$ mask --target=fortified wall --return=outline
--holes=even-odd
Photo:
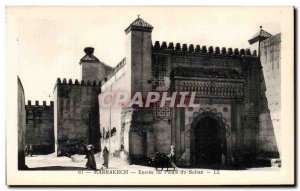
[[[27,167],[25,164],[25,150],[24,152],[25,146],[25,139],[26,123],[26,119],[25,100],[25,96],[23,86],[18,76],[17,81],[17,88],[18,98],[17,102],[18,106],[18,141],[18,168],[19,170],[23,170],[27,168]]]
[[[102,134],[108,135],[103,140],[112,154],[121,151],[127,152],[131,162],[138,163],[145,157],[158,152],[169,153],[171,145],[175,146],[176,160],[182,166],[196,165],[192,163],[194,152],[192,147],[195,143],[192,130],[192,122],[201,112],[212,113],[220,120],[225,120],[224,125],[226,129],[226,143],[227,147],[226,160],[229,164],[235,160],[246,161],[254,161],[259,149],[258,140],[261,83],[260,79],[261,69],[259,58],[256,51],[251,52],[250,49],[237,49],[195,45],[166,43],[166,42],[152,44],[151,35],[153,27],[138,17],[125,31],[126,35],[126,64],[106,81],[102,85],[102,93],[109,91],[113,92],[122,90],[129,91],[131,96],[136,92],[142,92],[143,97],[149,91],[161,92],[177,92],[181,91],[196,92],[196,102],[201,103],[197,111],[192,108],[186,108],[179,110],[166,106],[161,108],[158,104],[148,110],[144,108],[123,108],[119,106],[117,110],[112,108],[105,112],[100,107],[100,121]],[[111,133],[112,129],[116,129],[115,136]]]
[[[123,128],[122,130],[121,126],[121,118],[122,106],[118,104],[119,105],[113,105],[109,107],[100,107],[100,130],[102,135],[101,144],[104,148],[105,145],[111,152],[111,154],[118,155],[119,152],[124,145],[122,146],[121,140]],[[126,71],[127,67],[125,58],[118,63],[116,67],[112,69],[112,71],[108,77],[103,81],[101,89],[102,93],[110,92],[114,93],[123,92],[130,93],[130,78],[128,70]],[[128,147],[125,149],[128,150]]]
[[[261,103],[260,118],[259,141],[259,153],[260,157],[269,158],[279,158],[280,150],[280,136],[281,126],[280,122],[281,116],[281,71],[281,34],[277,34],[260,42],[260,59],[262,67],[262,71],[261,88],[262,86],[261,97],[262,101]]]
[[[110,77],[102,87],[102,94],[106,92],[116,92],[120,91],[128,93],[129,100],[137,92],[141,92],[144,96],[151,91],[151,82],[152,78],[151,69],[151,55],[152,47],[151,34],[153,27],[140,18],[138,18],[125,29],[126,37],[126,64],[118,69],[118,65],[115,69],[117,72]],[[146,155],[147,153],[147,146],[150,147],[154,144],[152,139],[143,139],[151,134],[147,131],[152,128],[152,120],[150,124],[147,117],[140,111],[131,111],[133,108],[125,108],[119,105],[118,107],[109,109],[109,111],[104,111],[101,107],[100,115],[101,119],[100,123],[102,129],[111,131],[113,127],[116,128],[116,136],[110,138],[102,141],[106,142],[111,154],[119,155],[118,152],[123,151],[129,155],[132,161]],[[126,112],[128,110],[131,112]]]
[[[80,80],[82,81],[80,82],[76,79],[73,83],[72,79],[67,80],[58,78],[54,90],[54,121],[55,143],[55,149],[58,155],[69,155],[77,153],[83,154],[86,144],[93,144],[96,152],[101,149],[100,142],[99,113],[98,96],[101,90],[101,82]]]
[[[32,145],[33,150],[33,154],[49,154],[54,152],[54,103],[52,100],[48,106],[45,100],[41,106],[37,100],[33,106],[29,99],[27,105],[25,106],[26,112],[26,136],[25,141],[26,145]]]
[[[250,49],[242,49],[222,48],[209,46],[209,47],[197,45],[177,44],[162,42],[161,46],[157,40],[154,45],[152,51],[152,72],[153,78],[152,83],[153,91],[193,91],[197,92],[198,102],[201,108],[196,113],[207,108],[214,109],[227,117],[228,135],[231,139],[227,141],[231,146],[231,152],[233,155],[246,156],[256,156],[257,150],[257,138],[259,108],[260,82],[259,78],[260,70],[260,65],[256,50],[251,53]],[[175,111],[167,107],[163,108],[158,108],[155,112],[154,130],[155,144],[155,151],[168,153],[170,145],[174,145],[178,156],[186,157],[185,149],[189,154],[189,137],[186,135],[189,129],[187,129],[190,118],[188,110]],[[227,115],[228,111],[231,114]]]

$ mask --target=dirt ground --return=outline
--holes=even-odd
[[[32,157],[28,156],[27,156],[25,160],[29,170],[84,170],[86,169],[85,165],[87,161],[87,159],[85,159],[85,155],[73,155],[71,158],[67,157],[58,157],[53,153],[54,154],[44,155],[33,155]],[[138,165],[130,165],[118,158],[112,157],[110,157],[109,162],[109,169],[136,170],[149,170],[154,169],[153,167]],[[96,155],[95,153],[95,158],[97,166],[97,169],[103,169],[102,165],[103,161],[102,157],[98,152]],[[256,168],[244,169],[247,170],[257,170],[255,171],[267,170],[276,171],[281,169],[277,167],[264,167],[262,168]],[[192,169],[181,168],[176,169],[179,170],[190,170]],[[205,170],[209,170],[207,169],[202,169]]]

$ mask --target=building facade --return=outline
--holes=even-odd
[[[141,108],[137,109],[118,107],[100,109],[100,125],[103,133],[116,128],[116,136],[104,137],[103,144],[108,146],[112,152],[117,152],[124,150],[128,155],[130,162],[137,163],[147,156],[152,155],[157,152],[169,153],[171,144],[175,147],[177,165],[187,167],[195,167],[208,166],[212,164],[227,165],[234,163],[254,163],[267,141],[274,140],[274,137],[267,140],[263,132],[267,128],[262,122],[262,88],[262,76],[264,76],[260,60],[260,54],[256,55],[258,50],[224,48],[182,44],[176,43],[156,42],[152,45],[151,33],[154,28],[139,17],[125,30],[127,41],[127,54],[124,63],[117,66],[114,72],[102,86],[102,93],[121,91],[126,87],[132,96],[136,92],[146,93],[151,91],[160,92],[196,92],[196,102],[201,104],[199,108],[178,108],[154,106],[151,110]],[[261,46],[269,47],[264,40],[268,38],[261,39]],[[272,84],[273,90],[280,91]],[[268,51],[261,55],[269,55]]]
[[[182,44],[162,42],[152,42],[152,26],[141,18],[138,18],[125,29],[126,39],[126,56],[114,68],[110,68],[93,55],[94,48],[89,47],[84,50],[86,55],[79,61],[82,67],[82,80],[57,80],[54,91],[54,124],[55,150],[59,153],[66,152],[68,145],[73,145],[75,152],[79,145],[93,144],[99,152],[103,147],[107,147],[111,155],[121,157],[131,163],[143,163],[147,157],[158,152],[169,153],[172,144],[175,148],[175,160],[177,165],[183,167],[198,167],[223,166],[235,164],[252,164],[260,158],[280,158],[277,140],[280,128],[280,97],[273,95],[281,92],[276,82],[280,82],[280,38],[280,34],[274,36],[261,29],[254,37],[249,40],[252,49],[243,49]],[[136,92],[140,92],[144,98],[150,92],[169,92],[169,96],[174,92],[195,92],[195,101],[200,107],[170,107],[168,102],[164,107],[160,107],[160,100],[149,108],[141,107],[127,107],[123,105],[104,107],[99,106],[98,96],[109,92],[127,92],[130,98],[134,96]]]

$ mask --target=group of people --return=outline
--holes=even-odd
[[[97,167],[94,155],[94,149],[93,145],[89,145],[85,148],[87,148],[87,152],[86,155],[87,161],[86,165],[87,169],[96,170],[97,170]],[[105,146],[103,150],[103,164],[102,168],[108,168],[109,158],[109,152],[106,146]],[[167,155],[170,160],[171,166],[175,168],[176,168],[175,161],[175,148],[172,144],[170,147],[170,153],[171,154]]]
[[[29,145],[26,145],[25,148],[25,152],[26,156],[32,156],[33,154],[33,147],[30,143]]]
[[[94,149],[93,145],[88,145],[87,147],[87,151],[86,155],[87,161],[86,165],[87,169],[96,170],[97,170],[97,167],[94,155]],[[108,168],[109,158],[109,152],[106,146],[105,146],[103,150],[103,161],[102,168]]]

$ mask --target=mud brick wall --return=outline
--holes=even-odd
[[[242,153],[245,157],[245,160],[254,160],[257,154],[257,150],[258,146],[257,141],[257,137],[259,125],[259,115],[260,93],[260,78],[261,68],[259,60],[260,59],[248,57],[244,57],[242,62],[242,66],[245,79],[244,88],[244,96],[242,120],[243,132],[243,148]]]
[[[259,140],[259,153],[261,157],[268,157],[275,158],[279,157],[280,149],[279,145],[280,125],[281,93],[281,75],[280,71],[281,67],[281,34],[277,34],[261,42],[260,47],[260,58],[262,67],[261,82],[261,101],[260,117]]]
[[[92,47],[86,47],[84,50],[85,54],[86,54],[80,61],[80,65],[82,66],[81,71],[81,79],[86,81],[87,82],[88,80],[92,81],[97,80],[95,81],[100,81],[104,80],[104,78],[110,74],[112,68],[106,65],[93,55],[94,51],[94,48]]]
[[[122,108],[121,104],[117,104],[110,107],[102,107],[100,104],[100,131],[102,135],[101,142],[102,148],[107,147],[111,154],[116,155],[120,151],[121,145],[124,147],[124,150],[129,151],[128,144],[124,144],[121,140],[122,138],[124,141],[124,130],[121,134],[121,128],[122,124],[121,119]],[[131,79],[129,73],[125,71],[127,66],[125,58],[115,67],[112,73],[103,84],[101,88],[101,93],[113,92],[111,93],[124,92],[129,93],[131,85]],[[115,132],[111,133],[114,128]]]
[[[100,141],[99,114],[98,95],[101,90],[101,82],[92,81],[94,82],[81,80],[80,84],[76,79],[74,83],[71,79],[67,82],[64,78],[62,82],[59,78],[56,84],[54,93],[55,97],[54,108],[54,122],[55,132],[56,150],[58,155],[66,155],[78,153],[82,154],[85,146],[92,143],[95,148],[96,152],[100,150]]]
[[[123,75],[112,75],[102,86],[102,92],[107,91],[117,91],[123,88],[133,93],[139,91],[145,93],[152,90],[159,92],[175,90],[175,83],[187,82],[185,84],[192,84],[187,91],[194,91],[197,86],[197,82],[211,78],[207,81],[215,83],[227,84],[230,91],[235,87],[242,88],[243,94],[234,96],[225,94],[223,97],[205,97],[205,101],[208,105],[217,104],[226,104],[231,107],[234,106],[230,115],[232,128],[228,140],[234,140],[232,151],[238,150],[243,156],[256,156],[258,146],[257,141],[259,126],[259,117],[261,84],[260,78],[261,68],[259,59],[256,52],[250,52],[250,49],[238,49],[214,47],[209,47],[197,45],[177,44],[162,42],[162,44],[156,42],[151,46],[151,37],[150,33],[133,31],[133,33],[128,33],[126,43],[127,47],[126,62],[125,67],[121,67],[125,71],[115,73]],[[129,154],[131,159],[140,157],[158,152],[169,153],[170,145],[176,143],[176,153],[184,154],[184,147],[181,147],[178,139],[185,129],[179,125],[180,130],[176,129],[176,123],[181,124],[185,124],[184,117],[178,121],[174,116],[171,109],[167,107],[163,108],[157,108],[153,107],[153,119],[149,118],[149,123],[153,120],[152,125],[144,124],[134,118],[135,112],[125,115],[121,115],[121,107],[109,114],[101,110],[101,131],[107,132],[108,127],[116,127],[117,131],[117,136],[103,139],[103,144],[109,145],[113,153],[123,144],[125,150],[129,149]],[[185,68],[196,68],[210,71],[211,69],[229,73],[229,71],[240,74],[244,77],[227,77],[222,81],[214,77],[192,76],[188,76],[184,79],[174,79],[174,72],[178,67]],[[119,79],[124,79],[125,77],[128,81],[122,83]],[[122,123],[116,122],[120,120],[120,114]],[[142,118],[147,119],[144,113]]]
[[[145,97],[152,88],[151,82],[152,78],[151,68],[152,62],[152,47],[151,34],[152,28],[143,29],[134,27],[126,29],[126,65],[124,60],[113,69],[113,75],[109,76],[107,80],[102,87],[102,92],[110,91],[114,93],[120,91],[129,93],[129,97],[133,96],[135,92],[141,92]],[[101,115],[100,113],[101,121],[100,119],[101,130],[108,133],[112,128],[116,128],[116,136],[109,137],[102,140],[105,146],[106,146],[110,149],[111,153],[118,153],[122,146],[124,150],[129,153],[131,162],[134,160],[138,161],[143,156],[149,154],[153,154],[152,149],[151,149],[154,143],[152,128],[152,124],[147,121],[152,119],[147,113],[136,111],[126,115],[130,120],[125,124],[122,118],[122,107],[118,106],[107,109],[104,108],[100,108]],[[138,116],[144,119],[142,122],[138,120],[134,116]]]
[[[111,72],[111,68],[104,65],[105,64],[101,62],[93,63],[83,63],[85,62],[81,63],[82,67],[82,79],[84,79],[86,81],[90,80],[91,81],[95,80],[100,81],[104,80],[105,76],[108,76]]]
[[[17,85],[18,91],[18,98],[17,102],[18,106],[18,169],[21,170],[26,168],[25,161],[25,154],[24,150],[25,146],[25,139],[26,123],[26,119],[25,100],[25,96],[23,87],[21,82],[19,78],[17,79],[18,87]]]
[[[53,153],[54,151],[54,111],[53,106],[54,108],[54,103],[52,100],[48,106],[45,100],[42,105],[37,100],[34,105],[29,99],[28,102],[26,106],[25,105],[26,111],[26,140],[25,138],[26,145],[32,145],[33,149],[33,154],[46,154]]]
[[[172,72],[178,67],[187,68],[211,68],[223,70],[227,70],[228,69],[236,71],[243,75],[244,80],[243,85],[244,94],[242,99],[237,99],[232,103],[242,103],[239,107],[239,111],[233,114],[233,125],[236,126],[235,122],[237,119],[241,120],[238,131],[233,133],[238,134],[237,142],[240,154],[245,155],[254,156],[257,151],[257,140],[260,93],[260,75],[261,67],[256,52],[252,52],[248,49],[238,49],[202,46],[198,45],[177,44],[163,42],[160,45],[160,42],[156,41],[153,47],[152,54],[152,72],[153,76],[152,83],[154,91],[163,91],[174,90],[176,83],[181,84],[185,84],[187,90],[195,90],[196,86],[194,82],[199,81],[200,77],[195,78],[188,76],[184,79],[174,81]],[[170,119],[174,123],[179,123],[174,119],[170,109],[166,109],[162,112],[156,112],[155,115],[154,132],[161,130],[156,135],[155,139],[158,140],[155,147],[157,151],[167,152],[170,145],[169,140],[162,138],[165,137],[172,137],[172,141],[177,135],[175,134],[176,130],[169,130],[176,125],[169,124],[166,126],[159,122],[163,120],[168,122]],[[225,97],[223,98],[215,99],[219,104],[228,103],[229,99]],[[200,99],[205,102],[206,98],[199,97]],[[232,127],[233,131],[236,131],[237,127]],[[216,103],[213,99],[211,103]],[[182,151],[177,150],[177,154]],[[230,99],[235,100],[232,96]],[[169,132],[173,132],[171,136]],[[179,149],[177,145],[176,149]]]

